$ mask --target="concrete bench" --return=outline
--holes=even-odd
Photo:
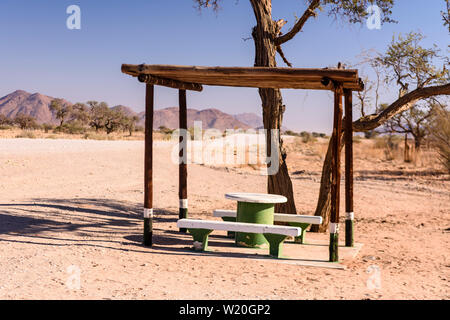
[[[318,216],[302,215],[284,214],[278,213],[274,213],[274,222],[286,222],[291,226],[300,227],[302,230],[301,236],[295,237],[295,243],[304,243],[306,229],[312,224],[322,224],[322,217]],[[231,222],[235,222],[237,214],[235,210],[214,210],[213,215],[215,217],[220,217],[224,221]],[[228,237],[234,237],[234,232],[228,232]]]
[[[277,258],[281,257],[282,251],[282,245],[285,239],[289,236],[298,237],[301,233],[301,228],[297,227],[270,225],[246,223],[219,221],[184,219],[180,219],[177,223],[178,228],[186,228],[192,234],[194,241],[194,249],[206,251],[208,244],[208,236],[213,230],[217,230],[239,232],[263,234],[270,246],[269,251],[270,255]]]

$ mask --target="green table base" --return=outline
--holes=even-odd
[[[234,217],[222,217],[222,220],[226,222],[236,222],[236,218]],[[228,231],[227,233],[227,237],[231,238],[235,238],[235,232],[231,231]]]
[[[301,228],[301,235],[295,238],[294,242],[296,243],[303,244],[305,243],[305,237],[306,229],[311,225],[308,223],[303,223],[289,222],[288,224],[291,226],[297,227]]]
[[[264,224],[273,225],[274,221],[274,204],[253,203],[243,202],[238,202],[237,209],[237,222]],[[236,232],[236,244],[240,246],[257,248],[262,247],[268,247],[268,242],[263,234],[257,234]]]
[[[214,230],[206,229],[199,229],[191,228],[187,231],[193,236],[194,242],[193,250],[206,251],[208,250],[208,235]],[[275,258],[282,258],[282,248],[284,240],[287,238],[285,235],[273,234],[264,234],[265,239],[267,239],[269,246],[269,255]]]

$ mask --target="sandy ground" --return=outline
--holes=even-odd
[[[167,142],[155,142],[154,179],[154,206],[156,211],[154,248],[142,247],[143,155],[143,141],[52,140],[48,139],[0,139],[0,299],[305,299],[449,299],[450,295],[449,229],[450,225],[449,178],[432,169],[377,160],[367,160],[368,155],[358,151],[360,144],[355,144],[355,187],[356,241],[365,244],[356,259],[345,261],[346,270],[305,267],[244,258],[238,255],[195,255],[185,248],[191,244],[191,237],[178,234],[176,227],[178,200],[178,169],[170,160],[171,145]],[[251,168],[214,168],[202,165],[190,165],[189,170],[189,203],[191,216],[209,219],[214,208],[232,209],[236,205],[223,197],[226,192],[265,192],[266,179]],[[293,179],[298,210],[304,214],[312,214],[316,203],[320,177],[321,155],[306,145],[296,152],[291,152],[288,159]],[[307,234],[314,238],[328,239],[326,234]]]

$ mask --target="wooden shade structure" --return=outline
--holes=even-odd
[[[267,67],[210,67],[166,65],[140,65],[122,64],[122,72],[138,78],[140,82],[146,83],[146,115],[145,148],[144,233],[144,245],[152,246],[153,198],[152,169],[152,161],[154,85],[159,85],[179,89],[180,114],[179,112],[180,128],[186,129],[187,120],[186,90],[203,91],[203,85],[285,89],[302,89],[329,90],[334,92],[334,119],[332,139],[333,143],[330,233],[330,261],[338,261],[339,206],[340,184],[340,150],[342,130],[342,118],[343,112],[342,99],[345,95],[345,132],[346,160],[345,164],[346,170],[346,246],[353,246],[353,167],[352,144],[352,91],[360,91],[364,90],[364,84],[358,76],[358,71],[353,69],[348,70],[339,68],[308,69]],[[186,151],[187,138],[180,136],[180,148],[179,181],[180,218],[186,218],[188,210],[187,203],[187,178],[186,157],[181,150]],[[180,232],[187,232],[183,228]]]

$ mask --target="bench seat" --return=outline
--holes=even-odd
[[[274,222],[286,222],[291,226],[300,227],[302,231],[301,235],[295,237],[295,242],[300,243],[304,243],[305,233],[307,228],[312,224],[322,224],[322,217],[318,216],[302,215],[284,214],[278,213],[274,213]],[[237,212],[234,210],[214,210],[213,215],[215,217],[220,217],[224,221],[232,222],[236,220]],[[228,231],[228,236],[234,237],[234,233]]]
[[[234,222],[187,219],[180,219],[177,223],[178,228],[186,228],[192,235],[194,239],[194,248],[200,250],[206,250],[208,243],[208,235],[214,230],[251,233],[262,233],[269,243],[270,249],[269,251],[271,256],[280,257],[282,252],[282,244],[288,236],[296,237],[301,235],[302,230],[298,227],[271,225]]]

